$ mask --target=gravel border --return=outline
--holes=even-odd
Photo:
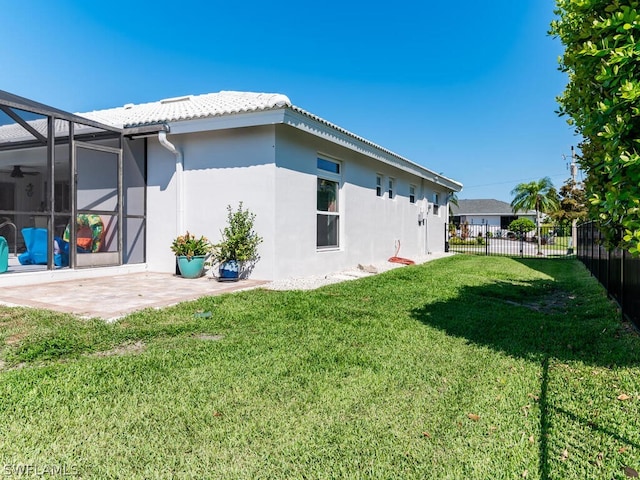
[[[406,265],[384,261],[373,264],[358,265],[350,269],[329,274],[295,278],[290,278],[271,282],[260,287],[273,290],[312,290],[327,285],[361,278],[381,273],[397,268],[403,267]],[[447,253],[434,253],[411,259],[417,264],[421,264],[433,260],[453,255],[451,252]]]

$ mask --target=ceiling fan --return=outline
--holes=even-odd
[[[9,173],[11,178],[22,178],[27,175],[39,175],[40,172],[34,171],[36,172],[27,172],[23,171],[21,166],[19,165],[15,165],[12,170],[8,170],[0,171],[2,173]]]

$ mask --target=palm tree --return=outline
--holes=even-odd
[[[451,192],[448,197],[449,220],[449,223],[453,223],[453,211],[451,207],[451,205],[456,205],[454,206],[459,207],[457,194],[455,192]]]
[[[538,254],[542,253],[540,247],[540,213],[544,212],[547,213],[556,210],[559,204],[557,191],[549,177],[545,177],[539,180],[526,183],[520,183],[510,192],[514,197],[511,204],[514,213],[520,210],[536,210],[536,216],[537,238],[538,244]]]

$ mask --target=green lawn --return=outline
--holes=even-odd
[[[134,314],[113,325],[35,310],[0,308],[1,359],[0,386],[0,476],[17,477],[20,469],[84,479],[140,478],[319,479],[323,478],[510,479],[624,479],[640,469],[640,338],[624,323],[592,277],[574,260],[523,260],[459,255],[309,292],[247,291]]]

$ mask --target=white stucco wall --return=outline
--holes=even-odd
[[[501,218],[509,215],[498,215],[476,214],[469,214],[460,216],[460,223],[468,222],[469,226],[473,226],[479,228],[483,228],[486,224],[493,230],[497,228],[500,229],[501,227]],[[535,223],[535,215],[517,215],[517,218],[527,218]]]
[[[394,255],[400,241],[399,257],[413,258],[432,252],[443,251],[447,190],[395,166],[384,164],[366,155],[288,125],[279,124],[189,133],[168,134],[168,139],[182,152],[184,161],[184,230],[177,229],[176,157],[153,137],[147,138],[146,237],[146,263],[150,271],[175,272],[175,258],[169,247],[173,239],[187,230],[197,235],[205,235],[213,242],[220,241],[220,230],[227,224],[227,205],[237,206],[240,201],[256,215],[256,230],[265,239],[259,248],[261,258],[252,274],[253,278],[274,279],[327,273],[385,260]],[[317,250],[316,243],[317,161],[318,156],[338,161],[341,165],[340,188],[340,245],[338,249]],[[115,209],[115,167],[109,154],[84,150],[79,153],[79,208]],[[125,141],[125,205],[131,215],[141,215],[144,190],[142,175],[144,160],[144,140]],[[124,262],[142,262],[144,237],[141,219],[130,219],[123,240],[132,253]],[[36,198],[40,198],[43,185],[43,175],[16,180],[20,189],[27,181],[35,184]],[[383,197],[376,197],[376,174],[383,176]],[[389,200],[386,190],[389,177],[394,179],[395,197]],[[115,250],[115,238],[108,226],[106,249]],[[409,185],[415,185],[416,204],[409,203]],[[437,192],[441,205],[437,216],[431,208]]]
[[[399,256],[408,258],[420,256],[428,251],[444,251],[444,208],[440,206],[440,216],[428,213],[424,224],[418,225],[420,209],[427,210],[425,201],[432,199],[437,187],[400,169],[383,164],[356,152],[286,126],[277,126],[276,159],[277,164],[276,175],[276,263],[274,273],[275,278],[321,274],[385,260],[395,255],[397,242],[401,245]],[[318,174],[323,175],[317,169],[317,156],[340,162],[341,166],[340,217],[340,245],[338,249],[320,250],[316,248],[316,181]],[[376,197],[376,174],[383,175],[385,183],[389,177],[395,179],[395,197],[389,200],[386,190],[382,197]],[[409,184],[416,185],[416,204],[409,203]],[[447,197],[440,192],[440,199]]]
[[[501,215],[494,215],[476,214],[474,215],[466,215],[461,217],[461,222],[467,222],[471,225],[487,225],[491,226],[500,227],[501,221]]]
[[[256,214],[256,231],[265,239],[259,250],[261,258],[252,274],[252,278],[273,279],[328,273],[362,264],[384,261],[395,254],[397,241],[401,243],[400,256],[409,258],[444,250],[445,207],[441,205],[439,216],[427,211],[427,201],[433,203],[433,193],[438,191],[441,204],[446,197],[445,190],[393,166],[385,165],[361,154],[287,125],[270,125],[208,132],[169,135],[168,139],[182,152],[184,157],[185,229],[197,235],[204,235],[214,242],[220,240],[220,230],[226,225],[227,205],[237,206],[239,202]],[[183,233],[176,230],[176,197],[175,156],[153,139],[148,140],[147,235],[147,263],[150,270],[171,272],[175,270],[175,260],[169,248],[174,236]],[[340,248],[331,250],[317,250],[316,244],[317,161],[318,155],[341,163],[340,216]],[[376,197],[376,173],[395,178],[395,198]],[[409,184],[416,185],[416,205],[409,202]],[[426,222],[418,224],[420,209],[425,211]]]
[[[270,278],[273,270],[274,236],[274,137],[272,125],[232,130],[174,135],[169,135],[168,139],[184,154],[184,221],[185,229],[196,235],[205,235],[214,243],[220,240],[220,230],[226,225],[227,205],[232,205],[235,209],[241,200],[244,206],[256,214],[256,231],[265,239],[260,248],[261,259],[252,274],[253,278]],[[173,272],[175,268],[175,259],[170,249],[171,241],[180,233],[176,227],[176,199],[175,156],[163,147],[155,138],[148,140],[147,237],[147,263],[150,270]]]

